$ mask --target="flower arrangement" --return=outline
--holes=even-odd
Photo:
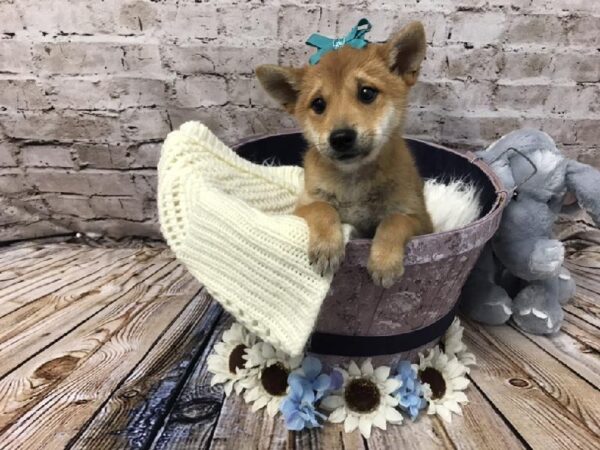
[[[384,430],[390,425],[402,424],[405,416],[414,421],[423,410],[432,415],[437,415],[447,422],[451,421],[453,413],[461,415],[461,405],[469,402],[464,392],[469,383],[469,366],[475,365],[475,358],[462,341],[463,328],[456,318],[438,346],[430,350],[426,355],[420,354],[418,365],[403,360],[393,368],[386,366],[373,367],[371,359],[366,359],[359,365],[353,360],[345,367],[337,367],[326,374],[319,359],[313,356],[291,357],[258,339],[237,323],[224,333],[222,339],[208,360],[208,368],[213,374],[211,385],[223,384],[225,395],[244,393],[245,402],[252,403],[252,412],[265,408],[270,416],[281,413],[289,430],[298,430],[322,427],[326,422],[343,423],[345,433],[358,429],[365,438],[369,438],[373,426]]]

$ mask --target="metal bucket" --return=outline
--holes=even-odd
[[[507,198],[500,181],[490,168],[471,153],[463,154],[428,142],[406,139],[423,178],[461,178],[476,183],[481,192],[483,211],[480,219],[460,229],[416,237],[410,241],[406,249],[405,272],[401,280],[387,290],[373,285],[366,268],[371,240],[363,239],[352,240],[347,244],[345,260],[333,279],[329,293],[325,299],[307,349],[328,365],[343,363],[350,359],[372,358],[375,364],[392,364],[400,360],[414,360],[419,353],[436,345],[454,318],[461,289],[486,243],[497,230]],[[255,163],[268,162],[275,165],[300,165],[306,145],[299,133],[291,132],[243,140],[235,148],[241,156]]]

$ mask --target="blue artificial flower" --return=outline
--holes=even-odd
[[[290,374],[288,378],[288,384],[290,388],[289,393],[283,401],[280,408],[285,420],[286,426],[289,430],[299,431],[305,428],[313,428],[322,426],[317,419],[325,420],[325,416],[317,411],[315,405],[315,393],[311,384],[303,377],[298,374]]]
[[[316,405],[318,401],[331,391],[339,389],[344,381],[340,372],[335,371],[330,375],[321,373],[322,365],[318,358],[309,356],[303,359],[302,368],[293,372],[288,377],[288,383],[290,391],[280,406],[280,410],[285,418],[286,426],[289,430],[301,430],[305,428],[313,428],[322,426],[319,420],[324,421],[327,417],[316,410]]]
[[[398,400],[400,408],[409,414],[410,417],[413,421],[418,415],[420,410],[424,408],[427,404],[427,401],[423,398],[422,385],[416,372],[408,361],[401,361],[397,367],[397,371],[395,378],[402,382],[402,386],[392,394]]]
[[[331,391],[335,391],[339,390],[342,386],[344,382],[343,374],[339,371],[334,369],[330,375],[331,380],[330,383],[329,390]]]
[[[334,370],[331,375],[321,373],[322,369],[322,365],[319,359],[311,356],[308,356],[303,359],[301,370],[297,370],[296,373],[303,377],[312,387],[315,392],[315,402],[321,399],[325,395],[332,391],[340,388],[343,382],[343,378],[340,372]]]

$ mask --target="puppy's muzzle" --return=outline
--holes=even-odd
[[[357,132],[351,128],[344,128],[340,129],[337,129],[332,132],[329,137],[329,143],[334,152],[335,158],[342,160],[352,158],[358,155],[358,149],[356,148]]]

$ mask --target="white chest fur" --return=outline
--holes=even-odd
[[[358,181],[332,186],[321,186],[311,192],[311,196],[327,202],[336,208],[342,222],[350,224],[354,226],[359,237],[372,237],[377,226],[382,219],[393,210],[398,209],[399,205],[393,205],[390,194],[393,186],[388,183],[379,184]]]

